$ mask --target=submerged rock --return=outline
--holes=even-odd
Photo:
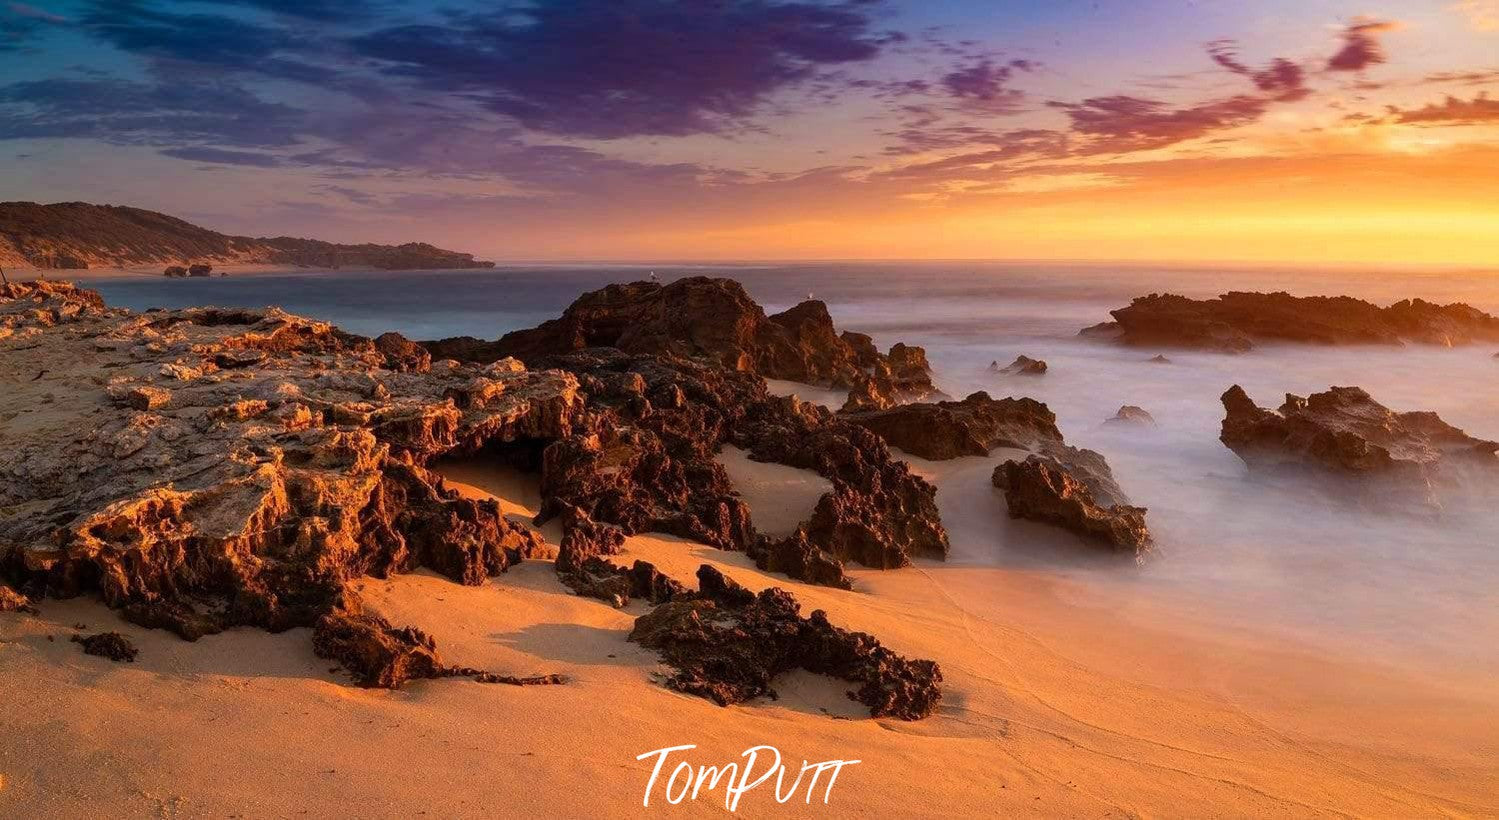
[[[638,618],[629,639],[656,651],[677,671],[666,683],[677,690],[703,697],[725,706],[759,697],[775,698],[774,679],[797,668],[850,681],[858,686],[846,694],[869,708],[871,716],[915,720],[931,715],[941,698],[941,670],[930,660],[909,660],[885,648],[871,636],[834,627],[820,609],[802,618],[799,603],[786,591],[773,587],[755,595],[707,564],[698,569],[699,592],[665,604]]]
[[[1296,467],[1378,481],[1382,487],[1415,494],[1434,504],[1441,485],[1457,483],[1471,473],[1490,483],[1499,473],[1499,443],[1472,437],[1430,412],[1394,412],[1374,400],[1366,391],[1356,387],[1336,387],[1304,398],[1288,394],[1277,412],[1260,407],[1236,384],[1221,396],[1226,412],[1220,439],[1253,469]]]
[[[1020,355],[1009,365],[998,372],[1014,375],[1044,375],[1049,368],[1045,361],[1034,359],[1024,355]]]
[[[1116,551],[1130,553],[1140,560],[1150,551],[1151,537],[1145,522],[1146,509],[1128,504],[1102,457],[1082,449],[1061,457],[1050,455],[1031,455],[1022,461],[1009,460],[995,468],[991,483],[1004,491],[1010,516],[1056,525],[1090,540],[1108,545]]]
[[[1352,297],[1295,297],[1285,292],[1267,293],[1230,292],[1213,299],[1196,300],[1174,294],[1154,294],[1134,299],[1130,306],[1112,311],[1115,321],[1084,330],[1084,335],[1107,336],[1127,345],[1190,347],[1237,353],[1251,350],[1258,341],[1336,345],[1368,344],[1395,345],[1411,342],[1449,346],[1499,340],[1499,319],[1465,304],[1438,305],[1418,299],[1401,301],[1384,308]]]
[[[1114,416],[1105,420],[1105,424],[1120,425],[1145,426],[1154,426],[1156,422],[1150,413],[1142,408],[1132,405],[1125,405],[1120,407]]]

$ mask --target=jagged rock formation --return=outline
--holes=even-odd
[[[887,410],[841,414],[844,419],[874,432],[891,445],[913,455],[932,460],[943,460],[967,456],[984,456],[997,447],[1033,449],[1046,442],[1060,442],[1063,436],[1056,426],[1055,416],[1044,404],[1028,398],[993,399],[985,392],[979,390],[961,401],[904,404]]]
[[[32,605],[28,597],[16,591],[7,585],[0,583],[0,612],[21,612],[31,614],[38,614],[37,608]]]
[[[763,565],[820,583],[843,585],[842,560],[900,567],[914,555],[946,555],[932,487],[895,460],[880,439],[820,408],[769,395],[759,376],[669,356],[590,350],[550,358],[557,369],[533,371],[511,358],[484,364],[432,363],[427,351],[392,333],[375,341],[276,310],[190,309],[139,313],[107,308],[96,294],[63,283],[34,282],[0,288],[0,418],[8,426],[0,466],[0,577],[32,596],[96,593],[134,624],[171,630],[189,640],[239,624],[273,629],[313,626],[315,651],[337,661],[364,685],[397,686],[410,678],[463,676],[516,685],[557,682],[554,676],[516,678],[443,663],[428,636],[364,612],[348,581],[426,567],[471,585],[547,550],[533,531],[505,519],[497,502],[462,498],[426,467],[435,457],[454,455],[500,460],[542,472],[543,518],[565,516],[559,576],[579,590],[621,603],[627,596],[669,603],[686,590],[643,562],[625,570],[604,561],[627,532],[660,530],[747,552]],[[714,454],[725,443],[824,473],[835,486],[794,536],[776,543],[758,534]],[[872,683],[884,656],[867,647],[843,671],[864,676],[868,699],[884,691]],[[846,634],[813,630],[807,635],[855,652]],[[912,711],[896,687],[889,713]]]
[[[1152,542],[1144,520],[1146,508],[1131,506],[1101,453],[1067,445],[1048,406],[1029,398],[993,399],[985,392],[976,392],[960,402],[916,403],[881,411],[840,415],[849,422],[865,427],[895,447],[923,458],[941,460],[970,456],[983,456],[1000,447],[1033,451],[1026,460],[1007,460],[993,472],[993,485],[1005,490],[1010,515],[1057,525],[1091,540],[1101,540],[1120,550],[1144,556]]]
[[[1034,359],[1024,355],[1020,355],[1009,365],[1002,368],[998,367],[997,362],[991,363],[991,371],[1013,375],[1044,375],[1049,368],[1045,361]]]
[[[1105,420],[1105,424],[1118,425],[1143,426],[1154,426],[1156,422],[1150,413],[1142,408],[1132,405],[1125,405],[1120,407],[1114,416]]]
[[[587,400],[587,412],[573,434],[529,458],[541,471],[542,521],[561,515],[565,534],[559,569],[574,588],[610,600],[642,594],[636,582],[620,580],[609,564],[592,559],[610,554],[617,536],[597,530],[600,523],[617,526],[622,533],[664,532],[747,553],[762,567],[815,583],[847,587],[841,566],[846,559],[881,568],[905,566],[914,555],[945,557],[948,543],[935,506],[935,489],[894,458],[880,439],[842,421],[825,409],[791,399],[770,397],[761,378],[676,357],[625,353],[612,349],[590,349],[567,355],[533,358],[536,365],[574,373]],[[714,456],[725,443],[747,450],[751,458],[814,470],[833,482],[833,490],[822,498],[811,517],[791,536],[775,542],[755,532],[748,510]]]
[[[481,367],[446,363],[426,372],[381,352],[373,342],[284,312],[195,309],[138,314],[105,308],[95,293],[41,281],[0,289],[0,374],[13,388],[0,392],[0,419],[7,419],[7,447],[0,451],[0,503],[9,513],[0,524],[0,571],[28,592],[67,596],[94,590],[136,624],[170,629],[189,639],[236,624],[278,629],[314,624],[338,603],[346,580],[427,566],[464,583],[477,583],[541,547],[535,534],[504,519],[496,502],[461,499],[423,466],[434,457],[524,439],[566,437],[581,406],[571,375],[530,372],[513,359]],[[8,423],[29,411],[25,424]]]
[[[1147,361],[1150,363],[1155,364],[1171,364],[1172,360],[1161,354],[1157,354]]]
[[[439,655],[434,640],[422,630],[412,627],[397,628],[380,616],[364,612],[356,597],[346,594],[338,606],[318,620],[313,631],[313,648],[316,655],[336,661],[360,686],[397,689],[412,680],[457,677],[467,677],[483,683],[504,683],[517,686],[559,684],[566,682],[563,677],[555,674],[521,677],[499,674],[471,668],[446,664]]]
[[[1237,353],[1252,349],[1256,342],[1266,341],[1334,345],[1368,344],[1397,345],[1407,342],[1452,346],[1499,339],[1499,319],[1462,303],[1439,305],[1418,299],[1401,301],[1384,308],[1352,297],[1294,297],[1285,292],[1267,293],[1230,292],[1213,299],[1197,300],[1173,294],[1154,294],[1134,299],[1130,306],[1112,311],[1115,321],[1085,329],[1083,334],[1107,337],[1126,345],[1190,347]]]
[[[661,573],[652,564],[637,560],[628,570],[611,562],[605,556],[616,555],[621,551],[626,537],[624,531],[616,526],[595,522],[584,511],[570,506],[564,514],[564,535],[555,567],[561,581],[578,594],[607,601],[616,607],[624,607],[632,598],[648,600],[656,605],[679,597],[687,591],[680,583]]]
[[[102,657],[112,661],[133,663],[139,651],[127,637],[117,632],[111,631],[88,636],[73,635],[70,640],[81,645],[82,651],[86,654]]]
[[[166,276],[184,276],[191,272],[185,263],[236,264],[276,264],[315,267],[362,267],[397,270],[414,269],[492,268],[494,263],[475,260],[472,255],[443,250],[422,242],[394,246],[370,244],[349,245],[286,237],[256,238],[224,235],[163,214],[135,208],[74,202],[45,205],[28,202],[0,202],[0,267],[26,267],[44,269],[83,269],[91,267],[120,267],[169,263]]]
[[[1031,455],[1022,461],[1008,460],[996,468],[992,476],[994,486],[1003,490],[1010,516],[1052,524],[1141,559],[1150,551],[1151,539],[1145,520],[1146,509],[1129,505],[1102,456],[1092,451],[1067,448],[1053,455]]]
[[[934,661],[909,660],[880,645],[872,636],[831,626],[821,609],[804,618],[794,597],[777,587],[753,594],[706,564],[698,570],[699,591],[668,602],[638,619],[629,639],[656,650],[677,671],[666,683],[673,688],[727,705],[763,696],[776,697],[772,684],[777,676],[798,668],[847,680],[859,686],[847,696],[869,707],[871,716],[915,720],[930,716],[940,700],[941,671]]]
[[[1288,394],[1277,412],[1260,407],[1236,384],[1221,396],[1226,412],[1220,439],[1253,469],[1303,467],[1377,482],[1379,487],[1411,494],[1433,504],[1442,485],[1458,483],[1471,472],[1489,483],[1499,474],[1499,442],[1478,439],[1445,422],[1433,412],[1393,412],[1356,387],[1336,387],[1304,398]]]
[[[424,343],[434,356],[482,362],[510,355],[528,362],[533,358],[600,347],[616,348],[627,353],[649,353],[704,360],[728,369],[755,373],[765,377],[852,389],[886,398],[915,397],[933,392],[925,352],[899,343],[882,357],[866,335],[838,334],[823,302],[810,300],[768,317],[735,280],[691,276],[666,285],[648,281],[613,285],[581,295],[561,316],[532,329],[511,332],[493,343],[462,336]]]

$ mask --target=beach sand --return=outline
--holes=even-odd
[[[546,561],[531,560],[480,587],[465,587],[428,573],[359,582],[366,601],[394,622],[428,630],[449,662],[520,675],[562,672],[566,685],[521,688],[459,680],[421,681],[397,692],[357,689],[312,653],[307,629],[276,635],[242,628],[191,643],[131,625],[93,600],[42,601],[42,616],[0,615],[0,816],[407,817],[725,815],[721,788],[674,807],[665,804],[662,783],[641,806],[653,762],[635,756],[672,745],[697,744],[682,760],[722,766],[754,745],[775,745],[796,770],[803,760],[851,759],[823,805],[824,790],[777,805],[770,783],[743,796],[741,815],[1142,817],[1147,816],[1495,816],[1499,811],[1499,699],[1488,680],[1415,677],[1360,657],[1356,646],[1339,655],[1187,618],[1158,601],[1096,598],[1088,585],[1051,573],[986,567],[984,533],[1005,525],[1002,499],[986,484],[996,456],[913,465],[938,483],[943,517],[954,536],[953,560],[888,571],[853,569],[853,592],[814,587],[758,571],[744,556],[664,536],[634,536],[620,562],[644,559],[690,584],[698,564],[710,563],[752,589],[781,585],[841,626],[868,631],[897,652],[939,661],[946,683],[939,713],[919,723],[868,719],[840,682],[800,673],[778,682],[780,698],[724,708],[666,689],[656,655],[625,640],[642,604],[621,610],[567,592]],[[819,477],[726,452],[722,458],[761,526],[779,530],[810,509],[826,485]],[[497,496],[520,517],[535,511],[535,476],[458,462],[441,467],[461,493]],[[83,654],[68,639],[77,624],[129,634],[142,651],[135,664],[116,664]]]

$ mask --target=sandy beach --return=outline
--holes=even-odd
[[[995,456],[913,464],[937,482],[942,513],[954,535],[954,559],[889,572],[853,570],[853,592],[810,586],[758,571],[745,557],[669,537],[633,536],[619,562],[642,558],[689,584],[698,564],[710,563],[753,590],[779,584],[841,626],[872,632],[895,651],[939,660],[947,682],[936,716],[917,723],[866,719],[839,682],[800,672],[779,682],[779,699],[723,708],[667,689],[655,655],[625,640],[642,604],[619,609],[568,593],[545,560],[532,560],[477,588],[425,573],[359,582],[364,598],[393,622],[427,629],[453,661],[517,675],[562,673],[568,684],[525,688],[460,681],[424,681],[400,691],[358,690],[312,653],[306,635],[238,629],[192,642],[127,624],[94,600],[44,601],[41,617],[0,616],[0,669],[9,695],[0,700],[2,808],[26,806],[28,816],[295,816],[299,814],[369,817],[534,815],[643,816],[662,811],[714,817],[726,813],[721,789],[670,807],[660,784],[643,807],[652,761],[634,757],[664,747],[695,744],[682,760],[722,766],[755,745],[774,745],[791,762],[852,759],[830,792],[813,794],[815,814],[849,818],[898,809],[903,816],[1490,816],[1499,811],[1499,699],[1484,679],[1411,677],[1363,660],[1355,647],[1340,656],[1194,623],[1151,601],[1089,601],[1089,590],[1059,577],[978,565],[986,545],[969,534],[992,526],[1004,503],[977,493]],[[763,527],[780,527],[816,502],[822,479],[728,451],[721,457]],[[467,462],[441,468],[463,494],[496,497],[516,516],[529,516],[539,499],[533,476]],[[142,651],[128,666],[83,655],[67,640],[78,624],[127,633]],[[807,815],[806,788],[782,806],[767,787],[745,793],[740,815]]]

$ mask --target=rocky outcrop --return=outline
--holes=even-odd
[[[943,460],[967,456],[984,456],[997,447],[1033,449],[1044,442],[1060,442],[1063,436],[1056,426],[1055,416],[1044,404],[1028,398],[994,399],[981,390],[960,401],[905,404],[887,410],[841,414],[845,420],[874,432],[891,445],[913,455],[931,460]]]
[[[816,583],[847,587],[841,565],[849,559],[874,567],[904,567],[914,555],[945,556],[948,543],[935,506],[935,490],[893,457],[881,439],[843,421],[824,409],[792,399],[769,396],[760,377],[681,358],[592,349],[568,355],[535,358],[538,365],[574,373],[587,400],[587,415],[573,435],[547,446],[537,457],[541,470],[542,521],[561,515],[565,533],[581,527],[574,549],[565,535],[559,570],[574,575],[575,588],[596,588],[607,601],[627,594],[611,565],[591,559],[610,554],[611,536],[598,535],[595,522],[614,526],[624,533],[665,532],[727,549],[745,551],[764,568]],[[715,456],[724,443],[746,449],[752,458],[814,470],[834,484],[796,534],[776,541],[756,533],[748,511]]]
[[[1189,347],[1236,353],[1250,350],[1259,342],[1271,342],[1340,345],[1370,344],[1399,345],[1408,342],[1449,346],[1499,340],[1499,319],[1462,303],[1439,305],[1418,299],[1401,301],[1384,308],[1352,297],[1295,297],[1285,292],[1267,293],[1230,292],[1213,299],[1197,300],[1173,294],[1154,294],[1137,298],[1127,307],[1111,311],[1115,321],[1086,329],[1083,334],[1111,338],[1126,345]]]
[[[1132,405],[1122,405],[1115,415],[1105,420],[1105,424],[1127,426],[1139,426],[1146,427],[1155,426],[1156,422],[1151,414],[1142,408]]]
[[[1044,404],[1028,398],[995,399],[979,391],[959,402],[916,403],[881,411],[840,414],[843,419],[867,429],[893,446],[924,459],[943,460],[969,456],[985,456],[998,447],[1027,450],[1035,454],[1023,460],[1008,460],[993,472],[993,485],[1005,490],[1010,515],[1061,526],[1087,539],[1098,540],[1142,556],[1149,550],[1150,536],[1144,520],[1146,508],[1130,506],[1101,453],[1067,445],[1053,413]]]
[[[915,720],[929,716],[940,702],[942,674],[935,661],[909,660],[885,648],[871,636],[834,627],[820,609],[803,618],[796,598],[776,587],[753,594],[706,564],[698,570],[699,591],[661,606],[637,619],[629,639],[659,652],[665,662],[677,671],[667,681],[667,686],[726,705],[761,697],[777,697],[772,684],[778,676],[797,668],[842,679],[858,685],[847,696],[869,707],[871,716]]]
[[[13,284],[0,293],[0,372],[15,388],[0,392],[0,419],[30,411],[27,424],[7,430],[7,445],[0,453],[0,505],[13,513],[0,521],[0,572],[28,593],[64,596],[93,591],[137,624],[170,629],[190,639],[237,624],[277,629],[314,625],[334,608],[348,579],[427,567],[465,583],[476,583],[539,549],[537,536],[505,518],[496,502],[461,499],[423,466],[433,458],[522,440],[567,438],[581,409],[576,380],[567,374],[529,372],[517,361],[393,370],[394,359],[370,340],[279,311],[178,310],[139,314],[105,308],[96,295],[62,283]]]
[[[1151,537],[1145,522],[1146,509],[1128,504],[1102,457],[1091,451],[1068,448],[1057,455],[1031,455],[1023,460],[1008,460],[995,469],[991,483],[1004,491],[1010,517],[1042,522],[1061,527],[1090,540],[1142,559],[1150,551]]]
[[[38,614],[37,608],[32,605],[28,597],[16,591],[7,585],[0,583],[0,613],[7,612],[19,612],[31,614]]]
[[[1013,375],[1026,375],[1035,376],[1044,375],[1049,368],[1045,361],[1034,359],[1024,355],[1020,355],[1008,366],[1000,368],[996,362],[991,363],[991,371]]]
[[[557,565],[563,583],[618,604],[635,597],[670,606],[688,591],[647,564],[618,568],[607,561],[626,533],[655,530],[747,552],[763,566],[821,583],[845,586],[843,560],[890,568],[948,550],[931,487],[894,458],[879,438],[822,408],[768,395],[761,377],[696,360],[607,349],[544,357],[551,369],[531,370],[512,358],[481,364],[438,361],[397,335],[371,340],[277,310],[194,309],[135,313],[107,308],[96,295],[63,283],[9,285],[0,292],[0,381],[0,420],[30,413],[0,452],[0,576],[32,596],[95,593],[137,625],[168,629],[190,640],[233,626],[312,627],[315,652],[336,661],[363,685],[396,687],[411,679],[456,676],[520,685],[557,682],[556,675],[520,678],[446,664],[421,630],[398,627],[361,608],[349,581],[426,567],[470,585],[547,551],[533,531],[507,520],[497,502],[460,497],[426,466],[438,456],[471,456],[515,464],[541,472],[542,520],[562,516],[564,537]],[[934,702],[935,668],[889,656],[871,638],[795,617],[781,623],[799,630],[798,648],[821,642],[818,664],[860,684],[860,697],[881,714],[920,716]],[[834,486],[794,536],[776,541],[759,534],[714,454],[726,443],[828,476]]]
[[[560,316],[532,329],[511,332],[494,343],[463,337],[425,343],[434,356],[480,361],[511,355],[529,363],[536,358],[600,347],[706,361],[728,369],[755,373],[765,377],[874,392],[894,398],[922,396],[933,391],[925,351],[897,343],[887,355],[879,355],[868,336],[837,332],[824,302],[810,300],[768,317],[737,281],[693,276],[664,285],[647,281],[612,285],[580,296]],[[880,381],[866,385],[872,376]]]
[[[564,515],[564,536],[556,562],[556,570],[563,583],[578,594],[607,601],[616,607],[623,607],[633,599],[643,599],[657,605],[679,597],[687,591],[680,583],[661,573],[650,563],[637,560],[628,570],[611,562],[605,557],[620,554],[625,540],[625,533],[618,527],[593,521],[587,514],[576,508],[569,508]]]
[[[30,202],[0,202],[0,267],[25,267],[43,269],[85,269],[91,267],[120,267],[169,263],[164,276],[187,276],[186,260],[198,261],[204,268],[214,264],[273,264],[318,267],[358,267],[395,270],[428,269],[493,268],[494,263],[475,260],[473,255],[444,250],[424,243],[396,245],[348,245],[288,237],[254,238],[221,234],[160,213],[135,208],[74,202],[43,205]]]
[[[1301,468],[1353,477],[1434,503],[1444,486],[1458,485],[1471,475],[1489,483],[1499,474],[1499,443],[1472,437],[1430,412],[1394,412],[1374,400],[1368,393],[1356,387],[1336,387],[1304,398],[1287,394],[1283,406],[1274,411],[1257,406],[1237,384],[1221,396],[1226,412],[1220,439],[1253,469]]]

